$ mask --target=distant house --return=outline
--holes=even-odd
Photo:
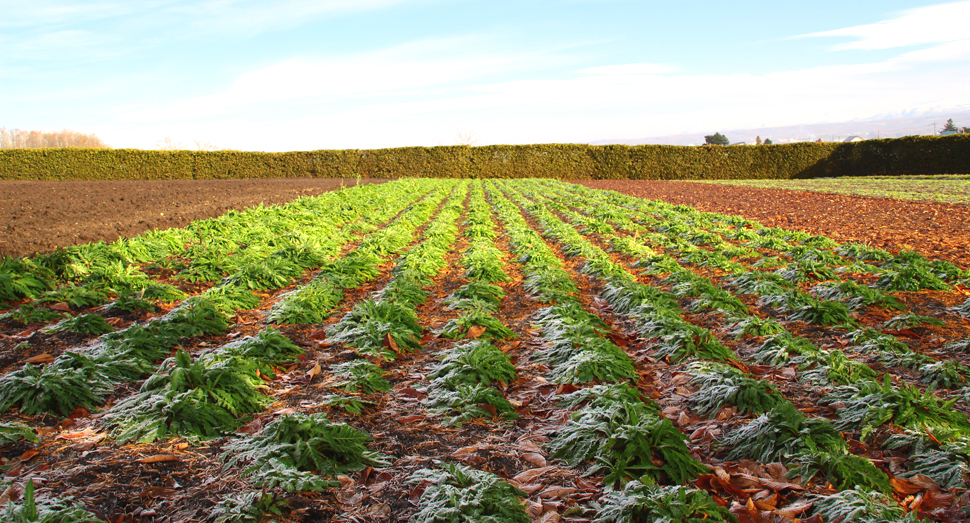
[[[850,136],[843,140],[844,143],[859,142],[864,141],[864,139],[859,136]]]
[[[940,136],[946,136],[958,134],[958,132],[956,131],[941,131],[940,134]]]

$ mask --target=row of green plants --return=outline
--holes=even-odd
[[[444,256],[454,242],[457,234],[456,222],[462,211],[461,203],[465,198],[467,185],[442,184],[443,190],[419,209],[412,209],[409,219],[402,222],[400,250],[406,247],[417,228],[427,223],[420,242],[403,252],[392,271],[393,278],[371,297],[360,302],[339,321],[327,329],[327,340],[341,343],[353,348],[358,354],[375,356],[388,360],[396,359],[398,352],[413,352],[420,349],[420,342],[424,328],[418,323],[417,308],[429,298],[425,288],[432,284],[431,278],[443,268]]]
[[[596,508],[595,521],[647,521],[688,520],[737,521],[726,508],[719,506],[706,491],[682,486],[708,470],[691,455],[686,436],[661,414],[656,403],[643,397],[633,385],[640,379],[629,356],[606,337],[611,328],[599,317],[585,310],[579,299],[569,295],[563,302],[536,311],[534,321],[546,343],[535,356],[555,366],[549,376],[551,380],[587,386],[563,397],[558,405],[573,410],[566,424],[554,431],[547,449],[551,456],[574,466],[586,465],[586,474],[603,474],[607,492]],[[555,237],[548,212],[541,204],[534,204],[507,184],[502,188],[543,226],[544,235]],[[632,276],[606,258],[587,259],[586,273],[624,280],[625,284],[634,284]],[[563,251],[578,256],[590,245],[568,242],[561,243]],[[492,202],[509,202],[497,191]],[[523,220],[518,224],[536,234]]]
[[[494,246],[495,228],[485,198],[481,182],[473,182],[468,193],[468,208],[462,236],[469,243],[461,254],[460,264],[465,270],[464,280],[468,282],[455,290],[443,303],[450,309],[459,311],[459,315],[445,323],[437,333],[440,337],[457,340],[475,338],[444,350],[439,363],[429,370],[428,399],[424,402],[431,411],[444,416],[446,425],[459,425],[476,418],[500,417],[506,419],[515,419],[517,415],[513,406],[495,386],[497,381],[507,384],[516,380],[516,370],[507,355],[492,343],[513,338],[517,336],[495,316],[505,295],[504,289],[494,283],[510,280],[503,268],[502,252]]]
[[[393,360],[399,351],[416,350],[421,328],[417,321],[416,308],[428,298],[424,288],[439,268],[433,257],[444,253],[454,240],[452,229],[458,210],[455,203],[463,198],[462,190],[447,183],[435,183],[420,200],[404,209],[384,209],[385,218],[392,214],[399,216],[380,229],[370,231],[350,253],[325,265],[309,283],[286,294],[271,309],[268,319],[273,322],[318,324],[324,321],[343,298],[343,290],[357,287],[382,275],[381,265],[400,253],[391,281],[372,297],[359,303],[339,322],[328,330],[328,340],[351,345],[360,357],[329,366],[331,385],[339,394],[322,398],[322,402],[359,415],[365,402],[359,395],[385,392],[391,389],[381,366],[363,357],[370,355]],[[243,474],[257,487],[262,489],[281,488],[289,492],[318,491],[340,486],[334,477],[370,466],[387,466],[383,457],[367,449],[370,439],[367,433],[344,423],[333,422],[324,413],[310,414],[285,414],[274,420],[254,437],[237,439],[226,445],[225,456],[229,465],[241,465]],[[265,507],[267,494],[252,493],[226,498],[217,509],[223,522],[257,519],[272,507]],[[420,241],[410,248],[416,232],[425,227]]]

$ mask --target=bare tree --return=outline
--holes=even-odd
[[[478,143],[478,139],[474,131],[466,130],[458,130],[456,140],[456,145],[462,145],[473,146]]]
[[[202,151],[215,151],[219,149],[218,147],[210,142],[203,140],[194,140],[197,150]]]
[[[94,148],[108,148],[108,146],[94,134],[87,134],[69,130],[65,130],[54,132],[32,131],[13,129],[0,128],[0,148],[4,149],[19,148],[64,148],[71,147]]]
[[[166,136],[161,138],[155,142],[155,148],[159,150],[167,150],[172,151],[185,149],[182,142],[172,138],[171,136]]]

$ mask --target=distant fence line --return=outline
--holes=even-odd
[[[0,149],[0,180],[128,180],[314,177],[327,178],[370,177],[508,178],[619,179],[687,180],[696,179],[783,179],[852,176],[942,174],[970,174],[970,134],[943,137],[919,136],[848,143],[803,143],[751,146],[727,146],[605,145],[559,144],[415,147],[362,150],[325,150],[278,153],[227,151],[170,151],[123,149]]]

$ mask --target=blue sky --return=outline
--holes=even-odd
[[[0,128],[91,131],[115,147],[155,148],[164,138],[194,150],[198,143],[223,148],[272,151],[458,144],[581,142],[736,128],[834,122],[917,110],[967,108],[970,103],[970,1],[948,2],[880,0],[789,2],[689,2],[613,0],[279,0],[272,2],[245,0],[0,0]]]

